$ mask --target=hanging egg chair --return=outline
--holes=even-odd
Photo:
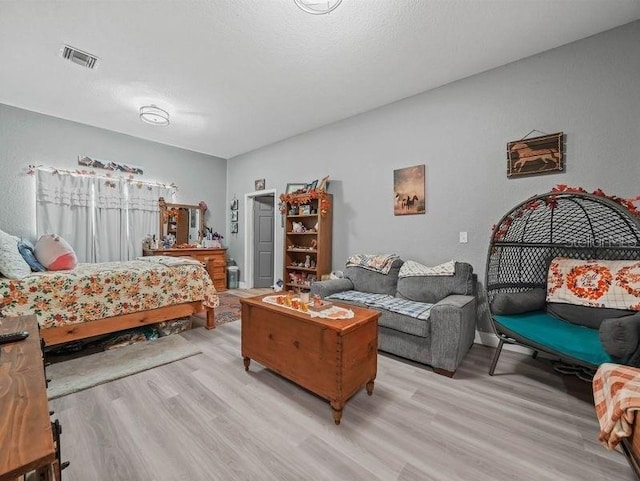
[[[629,201],[581,192],[567,191],[554,191],[532,197],[516,206],[503,216],[493,229],[488,252],[486,268],[486,286],[494,331],[500,340],[489,371],[492,376],[504,343],[517,344],[539,351],[547,352],[563,361],[589,367],[597,367],[597,363],[591,359],[542,341],[534,336],[525,334],[500,321],[501,316],[495,315],[492,303],[501,293],[520,293],[547,288],[547,272],[552,259],[559,257],[587,260],[640,260],[640,218],[630,210],[636,210]],[[597,329],[594,342],[599,342]]]

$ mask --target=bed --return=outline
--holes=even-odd
[[[206,328],[215,329],[214,310],[220,303],[208,272],[198,261],[182,258],[165,258],[157,256],[131,261],[90,264],[82,263],[71,271],[35,272],[21,280],[0,278],[0,314],[4,316],[35,314],[41,329],[41,336],[47,347],[136,327],[188,316],[206,310]]]

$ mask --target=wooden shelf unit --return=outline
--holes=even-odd
[[[326,209],[321,209],[321,198],[309,199],[309,194],[288,195],[285,202],[284,243],[284,254],[283,258],[284,266],[283,278],[286,289],[296,289],[309,290],[312,280],[321,280],[322,276],[330,273],[332,264],[332,237],[333,199],[331,194],[323,193]],[[303,224],[305,232],[294,232],[294,222]],[[308,206],[311,212],[307,214],[299,214],[301,206]],[[299,213],[292,214],[292,208]]]

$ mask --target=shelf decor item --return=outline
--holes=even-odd
[[[331,202],[332,196],[324,191],[318,190],[312,190],[312,191],[296,194],[284,193],[279,196],[280,201],[279,205],[281,214],[288,213],[292,206],[297,206],[306,204],[310,204],[312,210],[320,212],[321,216],[327,215],[331,208]]]

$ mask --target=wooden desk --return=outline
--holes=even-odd
[[[379,311],[344,305],[355,313],[354,318],[338,320],[313,318],[308,314],[263,302],[263,296],[239,299],[242,306],[241,348],[245,369],[248,371],[251,359],[330,401],[335,424],[340,424],[344,406],[349,398],[366,385],[368,395],[372,395],[377,369],[377,340]]]
[[[41,347],[36,318],[34,315],[9,318],[1,318],[0,333],[24,330],[29,331],[29,336],[26,340],[0,345],[0,481],[10,480],[34,470],[39,470],[45,480],[52,480],[52,469],[56,461],[56,454],[52,432],[46,388]]]

